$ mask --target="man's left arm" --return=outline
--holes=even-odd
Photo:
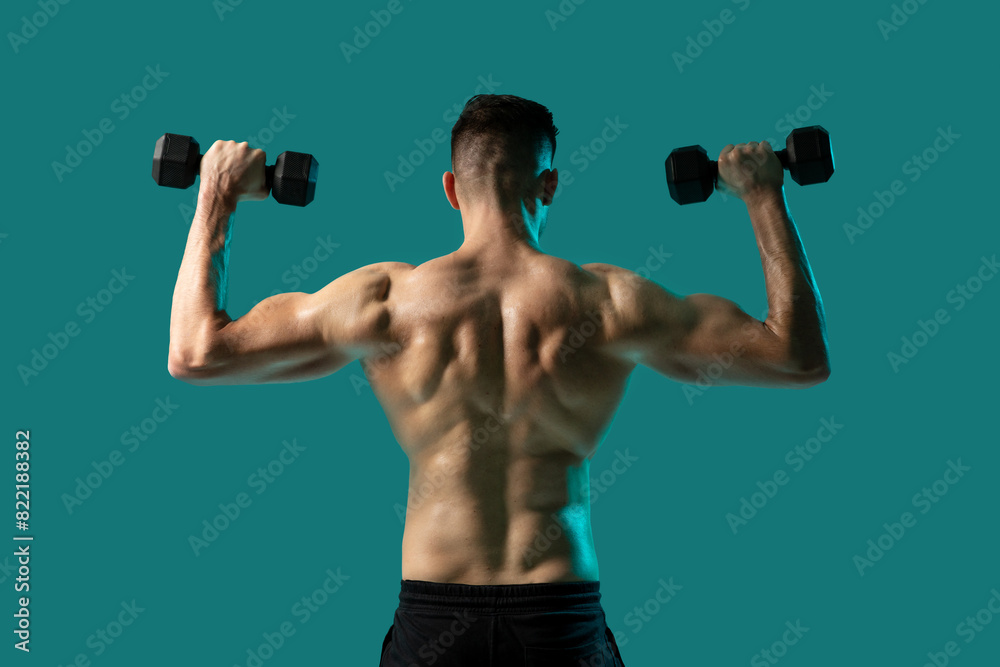
[[[195,385],[294,382],[327,376],[387,341],[389,323],[388,298],[390,282],[411,265],[391,262],[370,265],[341,276],[316,293],[282,293],[263,300],[243,316],[233,321],[225,311],[228,286],[228,254],[236,202],[267,197],[263,187],[263,152],[250,150],[245,143],[217,142],[203,158],[198,205],[175,286],[171,313],[168,370],[173,377]]]

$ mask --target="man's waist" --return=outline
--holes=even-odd
[[[399,596],[399,608],[414,610],[466,611],[478,613],[518,613],[575,610],[599,610],[601,597],[599,581],[583,581],[489,585],[475,585],[459,583],[448,583],[403,579]]]

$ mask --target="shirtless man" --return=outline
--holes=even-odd
[[[680,382],[693,382],[700,368],[729,353],[735,359],[715,383],[791,388],[809,387],[828,379],[829,367],[822,302],[784,198],[782,167],[767,142],[725,146],[719,157],[719,188],[745,201],[762,260],[769,308],[766,321],[751,318],[732,301],[705,293],[681,297],[632,272],[607,264],[578,265],[542,252],[538,243],[559,178],[552,165],[557,131],[547,108],[515,96],[481,95],[470,99],[452,131],[452,170],[442,177],[447,200],[461,215],[465,239],[456,251],[416,266],[400,262],[375,263],[347,273],[314,294],[286,293],[267,298],[235,321],[225,312],[230,219],[238,201],[264,199],[264,152],[233,142],[215,142],[202,160],[199,199],[173,296],[168,367],[171,376],[196,385],[297,382],[324,377],[359,359],[410,465],[410,491],[403,538],[400,603],[382,646],[381,666],[622,665],[600,603],[598,563],[592,538],[589,501],[589,465],[625,393],[630,374],[640,363]],[[560,533],[544,551],[536,548],[537,536]]]

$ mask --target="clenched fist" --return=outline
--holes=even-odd
[[[222,141],[215,141],[202,158],[200,167],[201,193],[211,193],[231,203],[266,199],[269,193],[265,178],[265,152],[260,149],[251,149],[247,142]]]
[[[730,194],[747,202],[768,191],[780,191],[783,185],[783,168],[768,141],[734,145],[730,144],[723,148],[718,159],[718,172],[717,189],[726,194]]]

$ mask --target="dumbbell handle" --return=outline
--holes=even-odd
[[[269,193],[272,187],[275,165],[265,165],[265,188]],[[200,165],[204,155],[199,153],[198,160],[198,172],[200,176]]]
[[[775,153],[783,169],[787,170],[789,167],[788,154],[787,149],[781,149],[775,152]],[[709,168],[714,181],[717,182],[718,178],[718,161],[709,161]]]

